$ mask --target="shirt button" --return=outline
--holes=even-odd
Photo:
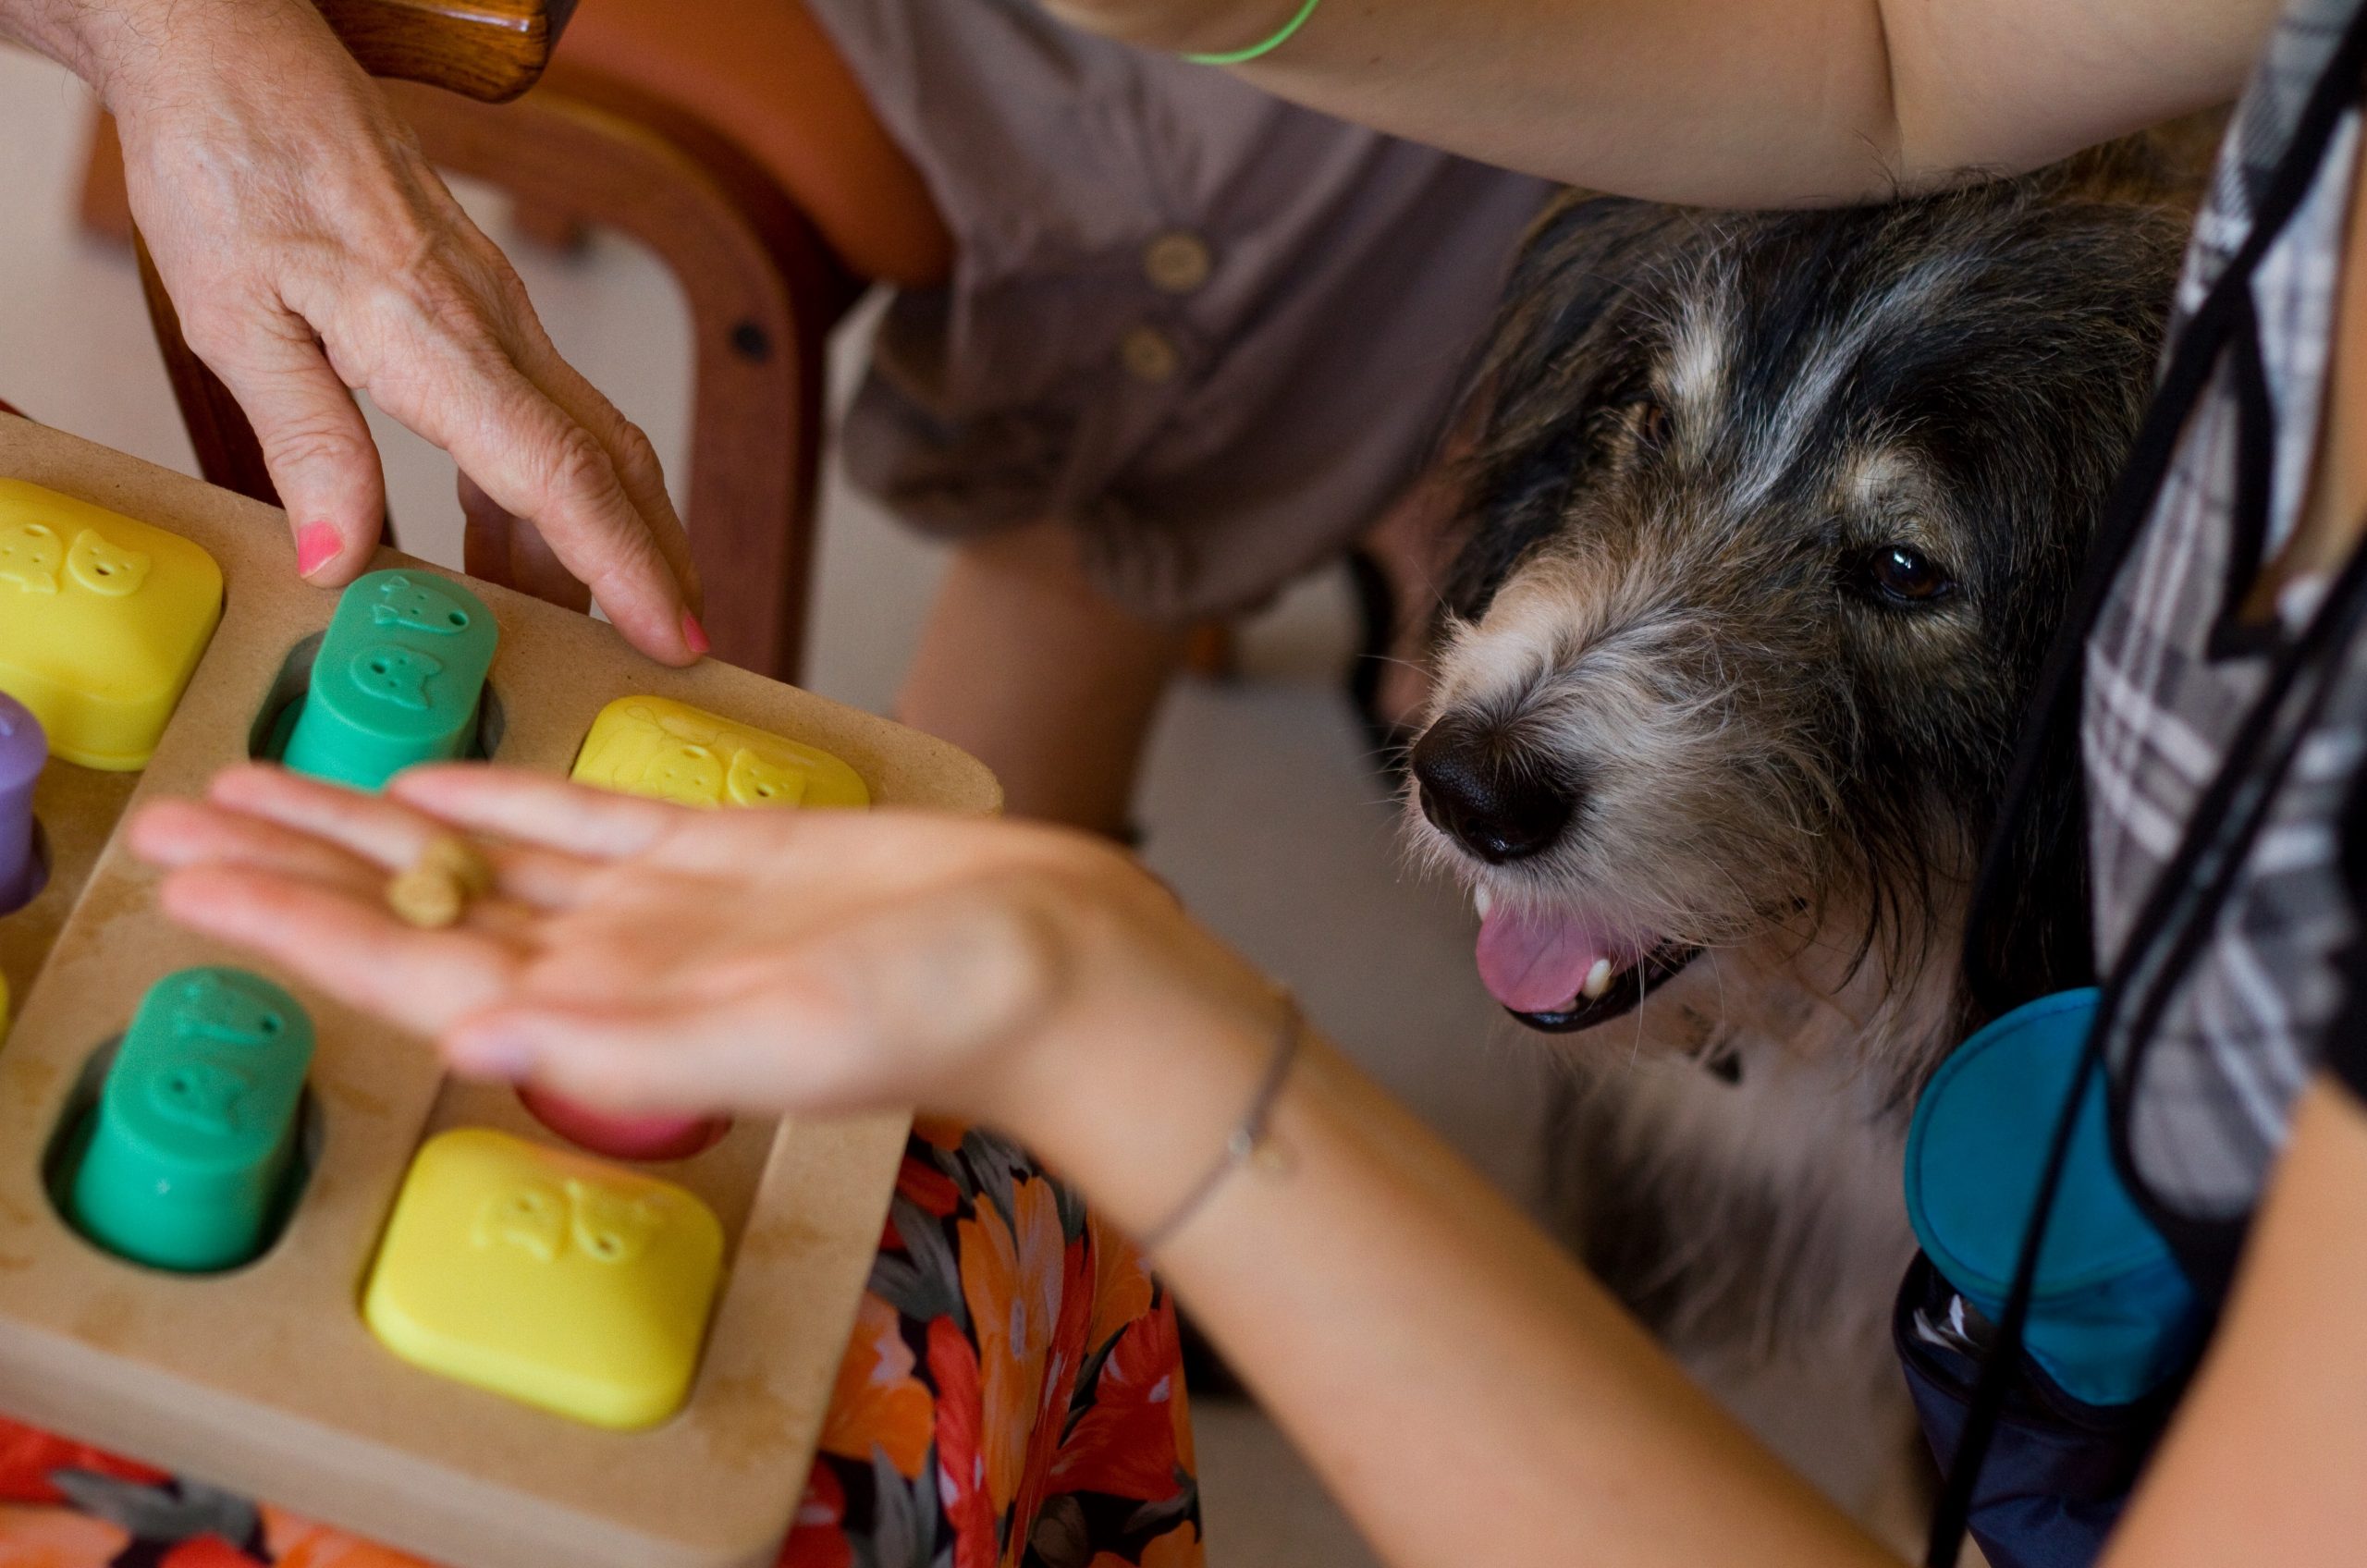
[[[1139,381],[1155,385],[1171,381],[1180,368],[1180,355],[1175,344],[1165,333],[1152,326],[1142,325],[1130,330],[1122,340],[1120,347],[1121,360],[1128,373]]]
[[[1171,295],[1184,295],[1196,291],[1208,282],[1213,271],[1214,258],[1208,243],[1196,234],[1184,230],[1172,230],[1156,237],[1146,247],[1143,259],[1146,276],[1156,289]]]

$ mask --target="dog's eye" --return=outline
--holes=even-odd
[[[1899,606],[1915,606],[1932,604],[1948,596],[1956,587],[1955,580],[1942,565],[1910,545],[1892,544],[1879,546],[1862,556],[1860,572],[1864,584],[1879,598]]]
[[[1637,399],[1633,406],[1632,425],[1639,447],[1646,451],[1656,451],[1665,446],[1671,435],[1672,418],[1666,406],[1655,398],[1645,397]]]

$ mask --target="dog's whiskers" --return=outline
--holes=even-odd
[[[2170,186],[2147,183],[2124,150],[2052,173],[1869,209],[1717,214],[1575,198],[1543,222],[1474,385],[1488,402],[1466,456],[1469,528],[1438,618],[1427,771],[1406,797],[1410,864],[1481,880],[1541,921],[1566,915],[1560,954],[1638,949],[1637,974],[1568,1047],[1570,1144],[1592,1256],[1613,1287],[1664,1329],[1747,1356],[1814,1340],[1883,1355],[1889,1300],[1911,1241],[1899,1208],[1897,1146],[1915,1091],[1965,1020],[1956,965],[1968,860],[1993,820],[2032,679],[2144,398],[2182,242]],[[2079,908],[2081,842],[2067,798],[2013,851],[2034,912]],[[2030,979],[2063,981],[2061,945],[2046,935],[2016,947]],[[1635,1013],[1624,1058],[1609,1026],[1620,1004]],[[1713,1084],[1702,1069],[1733,1056],[1740,1085]]]

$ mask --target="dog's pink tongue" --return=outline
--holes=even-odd
[[[1617,962],[1609,935],[1570,915],[1542,915],[1498,906],[1483,917],[1476,951],[1477,967],[1485,986],[1500,1003],[1517,1012],[1532,1013],[1556,1011],[1579,993],[1595,963],[1606,958]]]

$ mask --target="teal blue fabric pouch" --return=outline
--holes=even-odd
[[[2097,1012],[2099,991],[2085,989],[2045,997],[2000,1017],[1964,1043],[1938,1071],[1919,1104],[1907,1145],[1906,1193],[1910,1219],[1925,1253],[1944,1280],[1993,1322],[2002,1314],[2033,1210],[2049,1145]],[[2166,1243],[2134,1202],[2115,1162],[2107,1131],[2107,1095],[2100,1084],[2086,1098],[2041,1257],[2025,1339],[2025,1350],[2064,1391],[2091,1405],[2117,1406],[2138,1401],[2185,1369],[2199,1337],[2202,1316],[2198,1299]]]

